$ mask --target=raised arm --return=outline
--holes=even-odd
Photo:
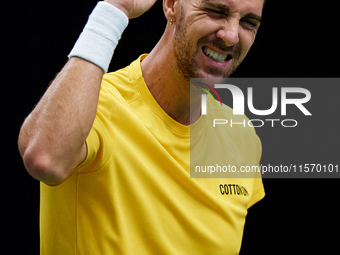
[[[69,60],[51,84],[35,108],[26,119],[20,131],[18,143],[20,152],[27,170],[33,177],[50,185],[57,185],[63,182],[82,161],[86,158],[87,152],[85,141],[92,127],[96,112],[100,88],[103,74],[105,69],[102,65],[101,55],[95,56],[94,61],[90,58],[82,57],[82,48],[86,51],[88,47],[82,47],[76,44],[76,53]],[[146,11],[154,4],[155,0],[107,0],[107,2],[113,5],[125,13],[130,18],[134,18],[142,14]],[[82,36],[77,43],[81,40],[80,45],[92,45],[96,49],[95,41],[89,41],[88,36]],[[115,45],[110,50],[101,52],[103,56],[108,54],[112,55]],[[105,26],[104,29],[110,29]],[[99,56],[98,60],[95,58]]]

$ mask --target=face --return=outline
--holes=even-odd
[[[177,7],[180,11],[176,20],[176,27],[174,41],[174,50],[178,68],[182,74],[184,78],[225,78],[230,76],[240,64],[248,52],[254,41],[260,24],[263,5],[263,0],[184,0],[179,3]]]

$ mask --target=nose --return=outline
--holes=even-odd
[[[226,46],[230,46],[229,47],[236,45],[239,41],[239,22],[236,20],[225,20],[223,25],[222,23],[216,34],[216,37],[220,38],[225,42]]]

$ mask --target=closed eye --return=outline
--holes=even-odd
[[[255,21],[246,19],[241,19],[241,21],[240,21],[246,29],[253,30],[257,30],[259,26],[259,23]]]
[[[253,13],[249,13],[240,20],[245,24],[247,28],[258,29],[261,23],[262,18],[259,16]]]
[[[206,11],[207,12],[211,14],[216,15],[225,16],[226,14],[225,12],[220,10],[216,9],[207,8]]]
[[[247,24],[251,26],[255,27],[258,25],[256,23],[249,20],[241,20],[241,22],[245,22]]]

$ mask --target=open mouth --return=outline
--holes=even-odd
[[[207,47],[203,47],[202,49],[204,54],[209,57],[215,61],[219,62],[223,62],[228,61],[232,59],[232,56],[229,54],[226,55],[217,53],[218,52],[215,52],[209,48]]]

